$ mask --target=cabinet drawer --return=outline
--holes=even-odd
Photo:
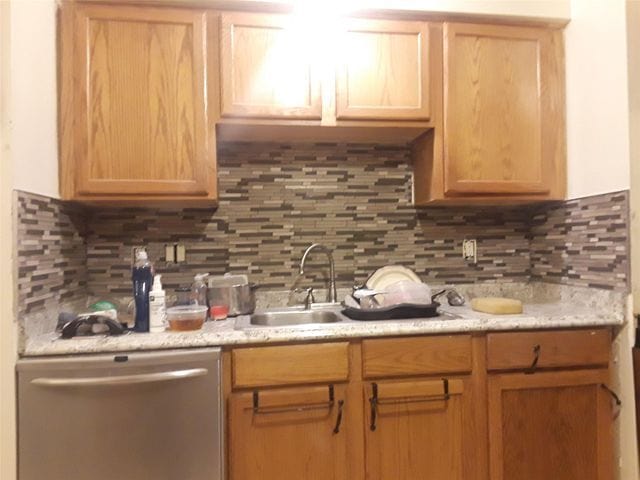
[[[391,376],[402,376],[426,374],[457,373],[470,372],[472,367],[471,350],[471,336],[466,335],[450,336],[402,338],[365,340],[362,343],[363,373],[364,378]]]
[[[233,349],[232,353],[233,381],[233,387],[247,387],[309,383],[344,381],[348,379],[348,342],[305,345],[281,346]]]
[[[489,334],[487,338],[487,364],[489,370],[516,369],[531,368],[537,356],[536,368],[550,368],[580,366],[603,366],[608,364],[609,360],[611,340],[610,330],[604,329],[590,329],[588,330],[575,330],[532,332],[513,332]]]

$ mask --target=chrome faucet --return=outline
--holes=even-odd
[[[330,271],[329,270],[330,282],[329,286],[330,298],[330,303],[337,303],[337,296],[335,276],[335,269],[334,260],[332,254],[332,250],[325,246],[320,244],[313,244],[309,247],[308,247],[304,253],[300,263],[299,274],[304,275],[304,270],[305,264],[307,257],[312,250],[318,250],[324,252],[327,256],[329,261],[329,265]]]

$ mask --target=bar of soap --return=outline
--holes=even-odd
[[[479,297],[471,300],[471,306],[473,310],[486,313],[495,314],[519,314],[523,312],[523,305],[521,301],[515,299],[495,297]]]

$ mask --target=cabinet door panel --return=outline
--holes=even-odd
[[[390,381],[368,384],[365,389],[364,405],[368,422],[365,435],[366,449],[366,479],[371,480],[442,480],[475,479],[475,468],[465,466],[465,449],[476,442],[466,429],[470,421],[473,406],[470,400],[471,388],[467,381],[456,379],[448,381],[449,398],[444,398],[443,380],[424,380],[397,382]],[[378,400],[374,410],[370,402],[376,389]]]
[[[555,163],[559,159],[554,140],[562,126],[556,120],[557,116],[563,117],[559,106],[549,104],[547,97],[552,100],[557,98],[562,78],[556,69],[555,58],[548,53],[552,48],[552,34],[545,29],[467,24],[445,24],[444,43],[445,69],[445,194],[549,194],[557,173]],[[550,127],[557,131],[549,132]]]
[[[613,473],[611,458],[611,428],[613,417],[611,398],[602,385],[608,381],[608,370],[584,371],[526,374],[497,375],[489,377],[490,471],[492,480],[549,480],[611,480]]]
[[[78,76],[75,112],[77,117],[77,189],[80,194],[175,194],[208,195],[211,165],[215,165],[215,139],[209,144],[205,103],[206,16],[203,12],[167,9],[142,9],[117,6],[82,6],[77,9],[75,34],[76,38],[75,70]]]
[[[313,62],[313,49],[310,35],[287,20],[287,16],[244,13],[222,14],[221,68],[222,72],[222,116],[235,117],[320,119],[321,114],[320,84]]]
[[[258,391],[259,412],[254,409],[254,394],[250,392],[231,394],[229,398],[229,425],[230,479],[235,480],[276,479],[347,480],[347,462],[348,458],[345,423],[341,423],[340,431],[334,433],[340,411],[339,401],[345,401],[345,387],[335,386],[335,399],[332,406],[328,406],[328,387],[303,387]]]
[[[385,119],[408,120],[428,120],[430,115],[429,106],[429,85],[428,24],[420,22],[407,22],[364,20],[350,20],[341,41],[340,63],[337,81],[337,119]]]

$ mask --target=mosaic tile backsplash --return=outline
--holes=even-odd
[[[196,209],[179,210],[105,209],[93,211],[88,219],[87,241],[88,285],[93,294],[130,293],[130,251],[134,245],[148,245],[166,286],[189,285],[195,273],[248,273],[251,280],[267,289],[287,289],[293,285],[304,249],[317,241],[333,249],[338,286],[347,287],[363,282],[376,269],[387,264],[400,264],[413,268],[425,282],[450,283],[521,280],[529,275],[529,257],[526,218],[521,209],[435,208],[418,210],[411,206],[411,166],[409,149],[404,146],[391,147],[337,144],[286,145],[235,143],[219,147],[220,204],[218,210]],[[187,262],[177,267],[163,264],[164,244],[182,242],[187,248]],[[482,253],[476,265],[467,265],[460,254],[463,238],[476,238]],[[319,253],[310,258],[315,262],[308,270],[312,276],[327,277],[326,259]],[[319,284],[310,278],[301,280],[300,285]]]
[[[18,290],[18,312],[20,316],[51,307],[56,309],[62,303],[73,303],[86,298],[87,263],[84,230],[86,224],[84,213],[78,207],[66,204],[54,199],[18,192],[15,201],[17,220],[17,268]]]
[[[628,191],[614,193],[583,198],[545,207],[539,210],[534,211],[531,220],[530,250],[531,258],[531,279],[540,281],[570,285],[623,290],[627,288],[629,275],[629,229],[628,225],[629,211]]]
[[[18,192],[18,216],[19,268],[20,303],[32,309],[79,292],[100,296],[130,295],[130,266],[133,246],[146,245],[167,289],[190,284],[194,273],[246,273],[265,289],[289,289],[296,279],[299,261],[305,248],[318,241],[334,249],[338,286],[347,287],[364,282],[369,274],[385,264],[402,264],[415,270],[426,283],[521,282],[530,279],[619,290],[627,290],[628,208],[627,192],[603,195],[557,204],[524,208],[486,207],[411,207],[411,154],[406,146],[327,144],[296,145],[230,143],[218,145],[220,200],[218,209],[163,209],[107,208],[81,210],[47,198]],[[316,285],[328,275],[322,254],[315,254],[308,269],[309,278],[298,279],[297,286]],[[188,261],[179,265],[164,263],[164,244],[186,244]],[[461,243],[466,238],[478,239],[478,264],[468,264],[461,258]]]

